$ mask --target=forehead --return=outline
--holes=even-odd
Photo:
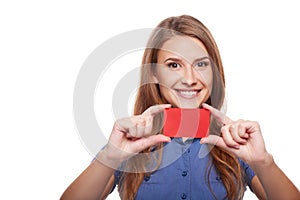
[[[186,36],[175,36],[165,42],[161,48],[159,52],[158,57],[166,57],[174,55],[178,56],[191,62],[196,59],[204,57],[208,57],[208,53],[203,43],[199,40],[195,38]]]

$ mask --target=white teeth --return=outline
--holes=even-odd
[[[195,91],[180,91],[179,90],[180,94],[187,96],[192,96],[196,95],[197,92]]]

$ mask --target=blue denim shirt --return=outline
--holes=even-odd
[[[226,190],[217,171],[213,165],[209,178],[210,187],[209,187],[207,175],[207,164],[211,161],[208,146],[204,144],[200,144],[199,139],[190,139],[184,142],[183,142],[181,138],[174,138],[171,142],[166,144],[163,150],[163,156],[160,168],[149,176],[144,178],[136,196],[136,200],[171,199],[173,200],[178,199],[215,199],[214,194],[217,199],[223,199],[226,195]],[[241,165],[245,172],[245,180],[251,189],[251,180],[255,175],[252,169],[244,162],[240,160]],[[120,171],[115,171],[115,184],[118,184],[121,173]]]

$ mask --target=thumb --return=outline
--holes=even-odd
[[[145,149],[160,143],[165,142],[170,142],[170,137],[165,136],[161,134],[157,134],[159,135],[154,135],[147,137],[140,138],[135,141],[132,145],[133,151],[135,152],[139,152]]]
[[[227,149],[227,146],[224,141],[222,137],[215,135],[210,135],[206,137],[201,139],[200,142],[202,144],[209,144],[214,145]]]

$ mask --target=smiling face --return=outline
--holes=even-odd
[[[209,98],[212,87],[213,79],[213,74],[211,64],[208,53],[202,42],[195,38],[184,36],[175,36],[165,42],[160,50],[159,50],[157,58],[157,65],[153,79],[159,84],[160,91],[162,95],[173,107],[186,108],[197,108]]]

